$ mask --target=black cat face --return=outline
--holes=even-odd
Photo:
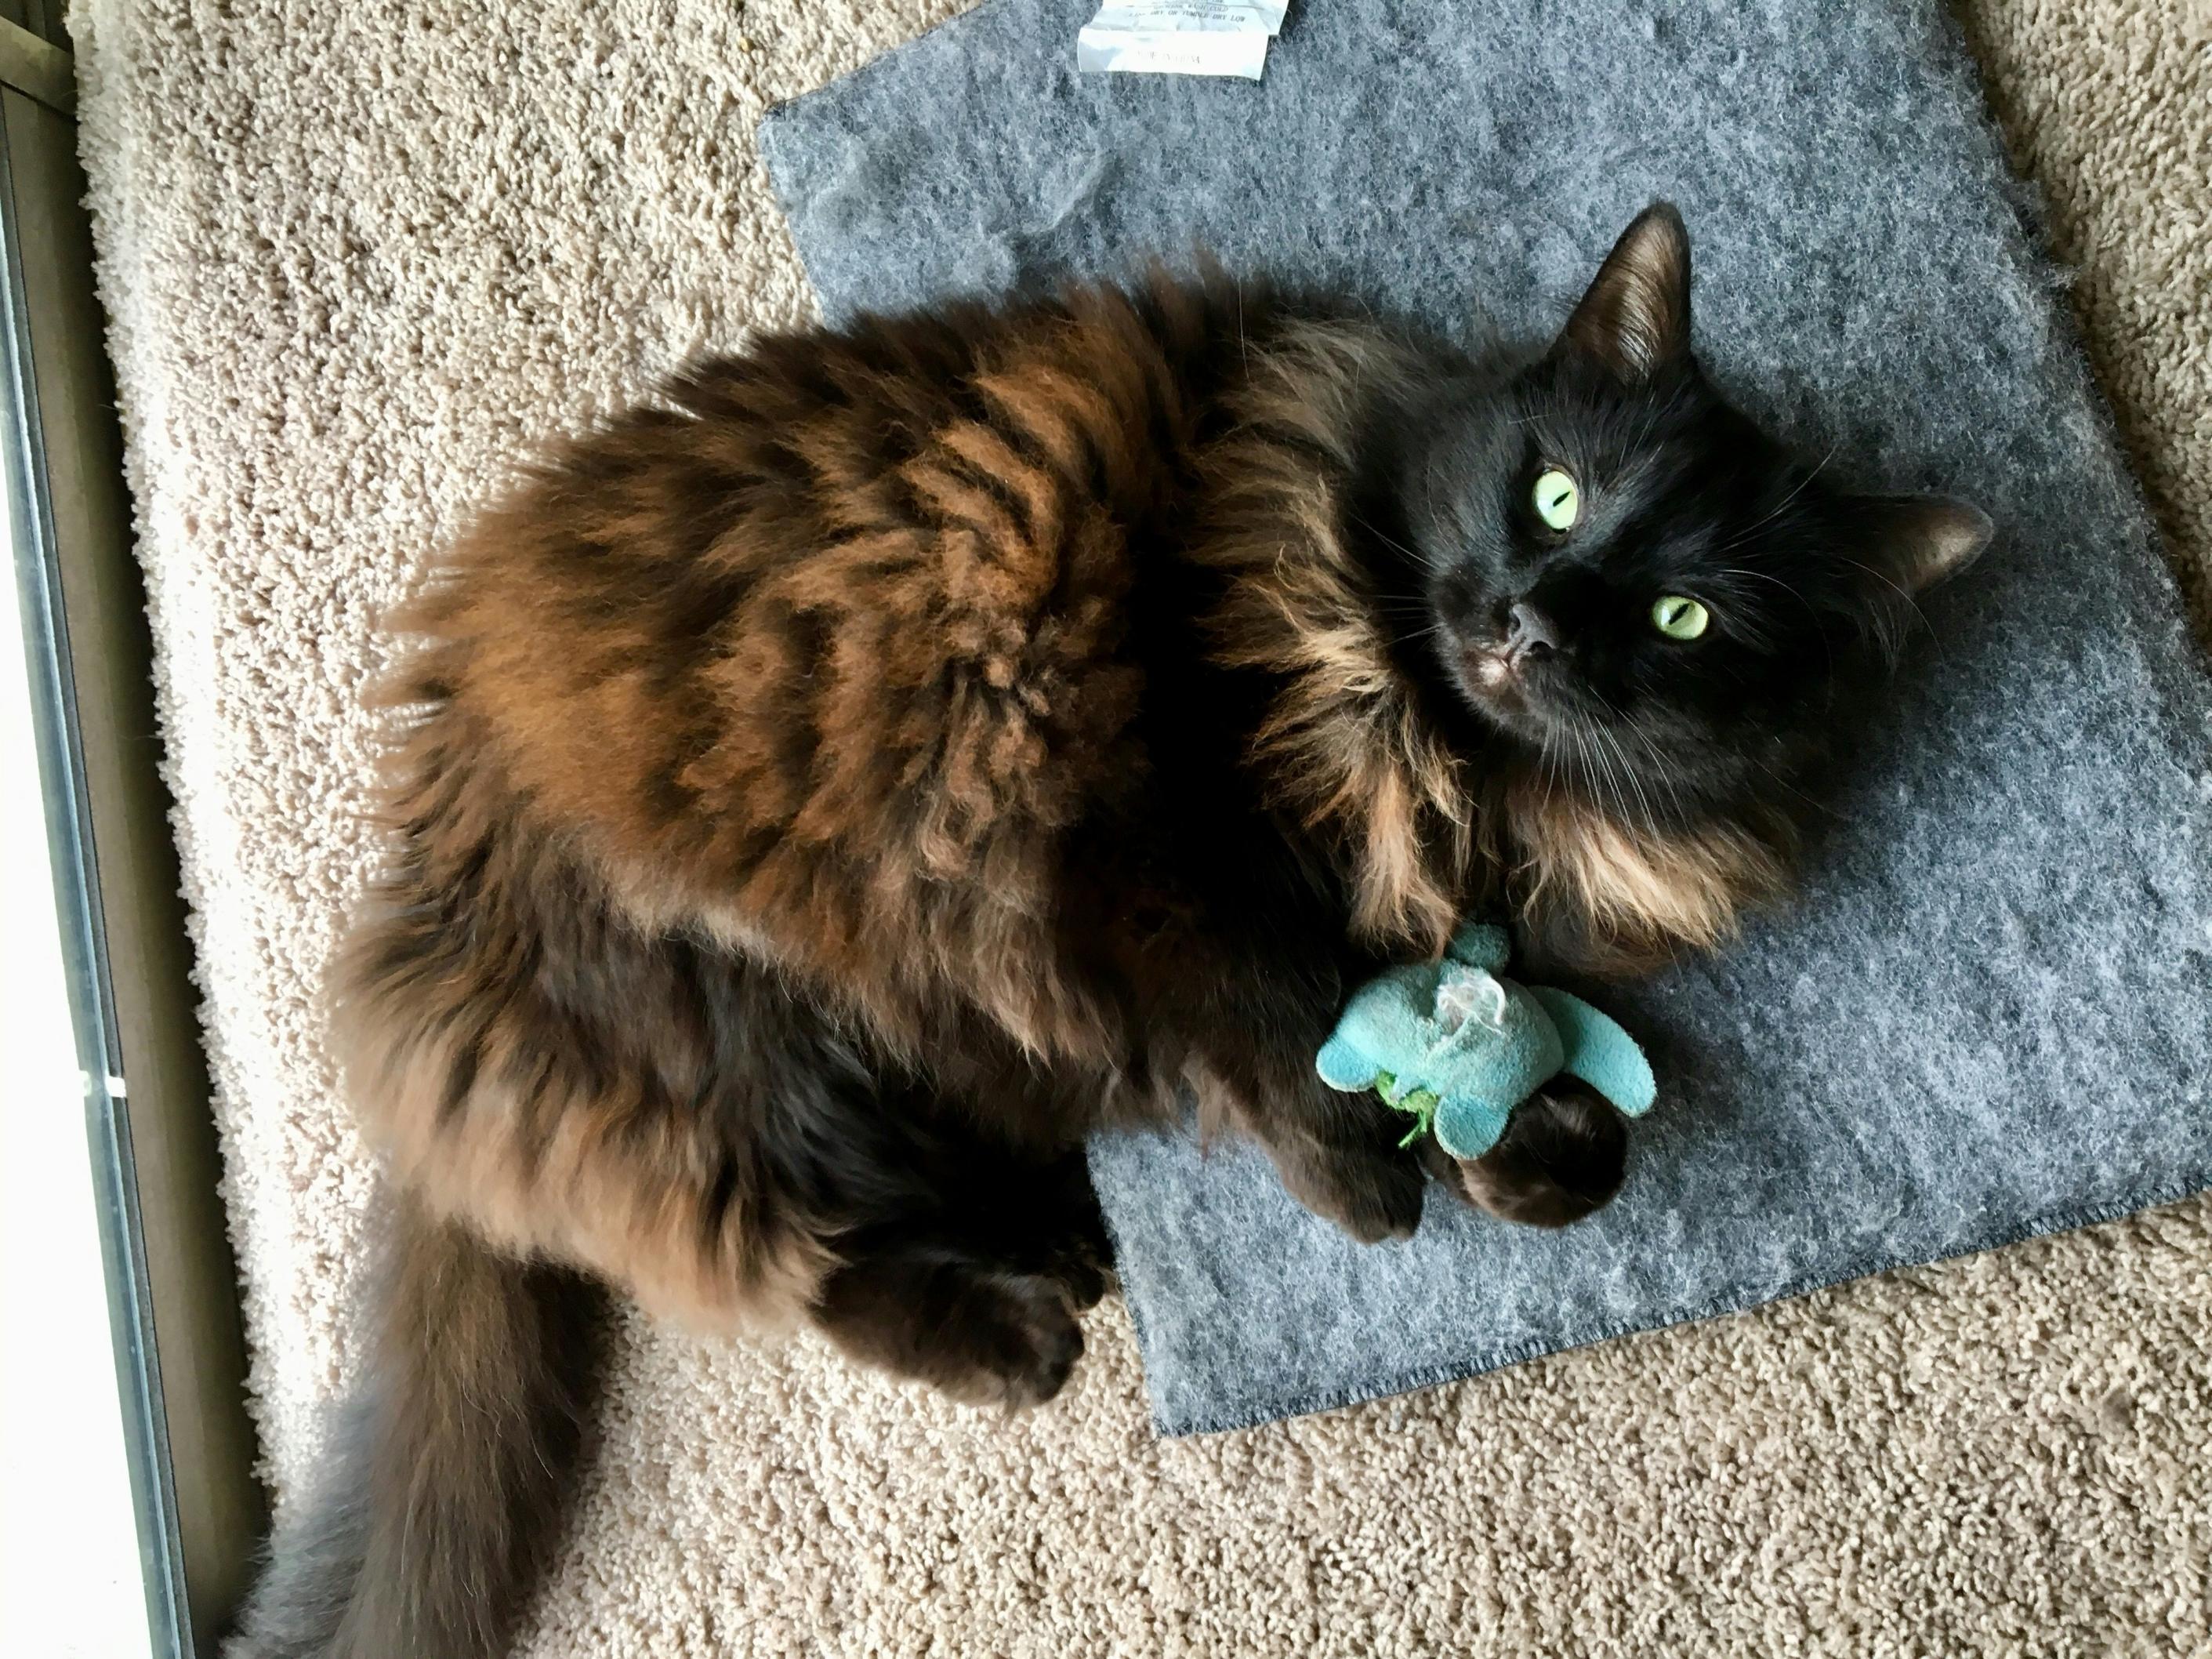
[[[1507,384],[1464,387],[1437,398],[1407,439],[1396,513],[1403,548],[1420,568],[1430,613],[1427,639],[1445,678],[1478,715],[1629,814],[1662,814],[1667,802],[1757,787],[1826,708],[1838,680],[1865,670],[1868,646],[1893,642],[1910,620],[1914,593],[1970,562],[1988,540],[1989,521],[1974,507],[1938,498],[1855,496],[1838,490],[1729,404],[1705,378],[1689,349],[1689,247],[1678,216],[1664,206],[1650,209],[1626,232],[1551,352]]]

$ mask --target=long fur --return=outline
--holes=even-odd
[[[338,963],[334,992],[349,1089],[404,1196],[367,1379],[322,1487],[252,1604],[241,1653],[485,1659],[499,1651],[556,1532],[554,1497],[579,1448],[594,1281],[697,1325],[805,1318],[857,1357],[984,1403],[1049,1399],[1074,1363],[1109,1253],[1079,1148],[1099,1124],[1159,1121],[1194,1090],[1212,1117],[1261,1142],[1292,1194],[1365,1240],[1412,1230],[1425,1182],[1387,1112],[1322,1086],[1310,1061],[1351,987],[1391,957],[1435,951],[1471,905],[1504,903],[1587,967],[1617,967],[1712,942],[1785,879],[1788,817],[1741,790],[1638,818],[1480,722],[1397,630],[1424,595],[1366,515],[1407,401],[1472,384],[1465,360],[1370,321],[1206,275],[770,337],[556,451],[438,564],[401,626],[386,829],[392,854]],[[1623,1135],[1590,1101],[1534,1102],[1474,1192],[1501,1213],[1557,1223],[1603,1201],[1619,1179]]]
[[[562,1534],[562,1498],[584,1442],[601,1297],[585,1279],[489,1249],[465,1227],[434,1220],[404,1197],[395,1206],[385,1266],[374,1297],[369,1369],[347,1406],[303,1517],[273,1540],[271,1569],[256,1587],[232,1653],[240,1659],[383,1659],[501,1651]]]
[[[1413,348],[1370,325],[1341,322],[1295,325],[1227,399],[1233,432],[1206,457],[1210,514],[1194,555],[1225,577],[1210,620],[1214,653],[1223,664],[1265,676],[1273,691],[1251,743],[1271,798],[1295,814],[1302,828],[1334,848],[1351,888],[1353,930],[1383,952],[1439,953],[1461,918],[1470,885],[1477,805],[1468,758],[1453,751],[1395,659],[1370,572],[1348,540],[1346,498],[1376,391],[1422,372]]]

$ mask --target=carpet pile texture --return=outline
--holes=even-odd
[[[2210,1641],[2212,1201],[2201,1198],[2124,1221],[1522,1365],[1468,1383],[1249,1432],[1167,1443],[1152,1437],[1127,1316],[1111,1303],[1091,1321],[1092,1358],[1053,1408],[1006,1423],[846,1370],[811,1339],[740,1342],[625,1328],[601,1457],[526,1649],[532,1656],[851,1654],[2192,1653]],[[177,0],[82,0],[73,9],[85,143],[160,660],[157,664],[254,1359],[254,1406],[279,1499],[298,1491],[351,1358],[346,1310],[374,1182],[335,1103],[313,994],[331,937],[368,854],[356,820],[371,758],[355,696],[379,662],[374,613],[530,442],[643,386],[690,351],[806,314],[807,290],[751,146],[759,115],[958,9],[926,0],[626,0],[588,9],[495,3],[442,11],[377,0],[211,8]],[[2017,159],[2044,186],[2092,354],[2201,625],[2212,587],[2212,76],[2192,14],[2127,0],[1973,0],[1964,17]]]

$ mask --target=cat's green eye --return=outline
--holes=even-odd
[[[1534,482],[1533,501],[1538,517],[1553,530],[1564,532],[1574,526],[1579,514],[1579,492],[1571,477],[1557,468],[1544,471]]]
[[[1695,640],[1705,632],[1710,622],[1710,614],[1705,606],[1695,599],[1678,595],[1668,595],[1656,600],[1650,613],[1653,623],[1659,632],[1669,638],[1682,641]]]

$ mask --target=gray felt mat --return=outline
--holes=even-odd
[[[1211,245],[1232,265],[1326,282],[1455,332],[1549,333],[1620,226],[1654,196],[1680,203],[1695,238],[1700,348],[1737,395],[1857,481],[1966,493],[2003,526],[1984,564],[1927,605],[1930,623],[1797,906],[1716,959],[1607,1002],[1654,1047],[1663,1091],[1614,1206],[1564,1235],[1516,1230],[1437,1201],[1414,1241],[1363,1251],[1291,1205],[1253,1152],[1138,1136],[1093,1149],[1163,1430],[1219,1430],[1461,1376],[1526,1357],[2124,1212],[2212,1184],[2212,699],[2149,526],[2021,211],[1961,45],[1941,9],[1923,0],[1297,0],[1261,84],[1075,76],[1073,39],[1093,0],[997,0],[767,119],[762,139],[802,252],[830,313],[897,307],[1060,266],[1112,272],[1145,252]]]

